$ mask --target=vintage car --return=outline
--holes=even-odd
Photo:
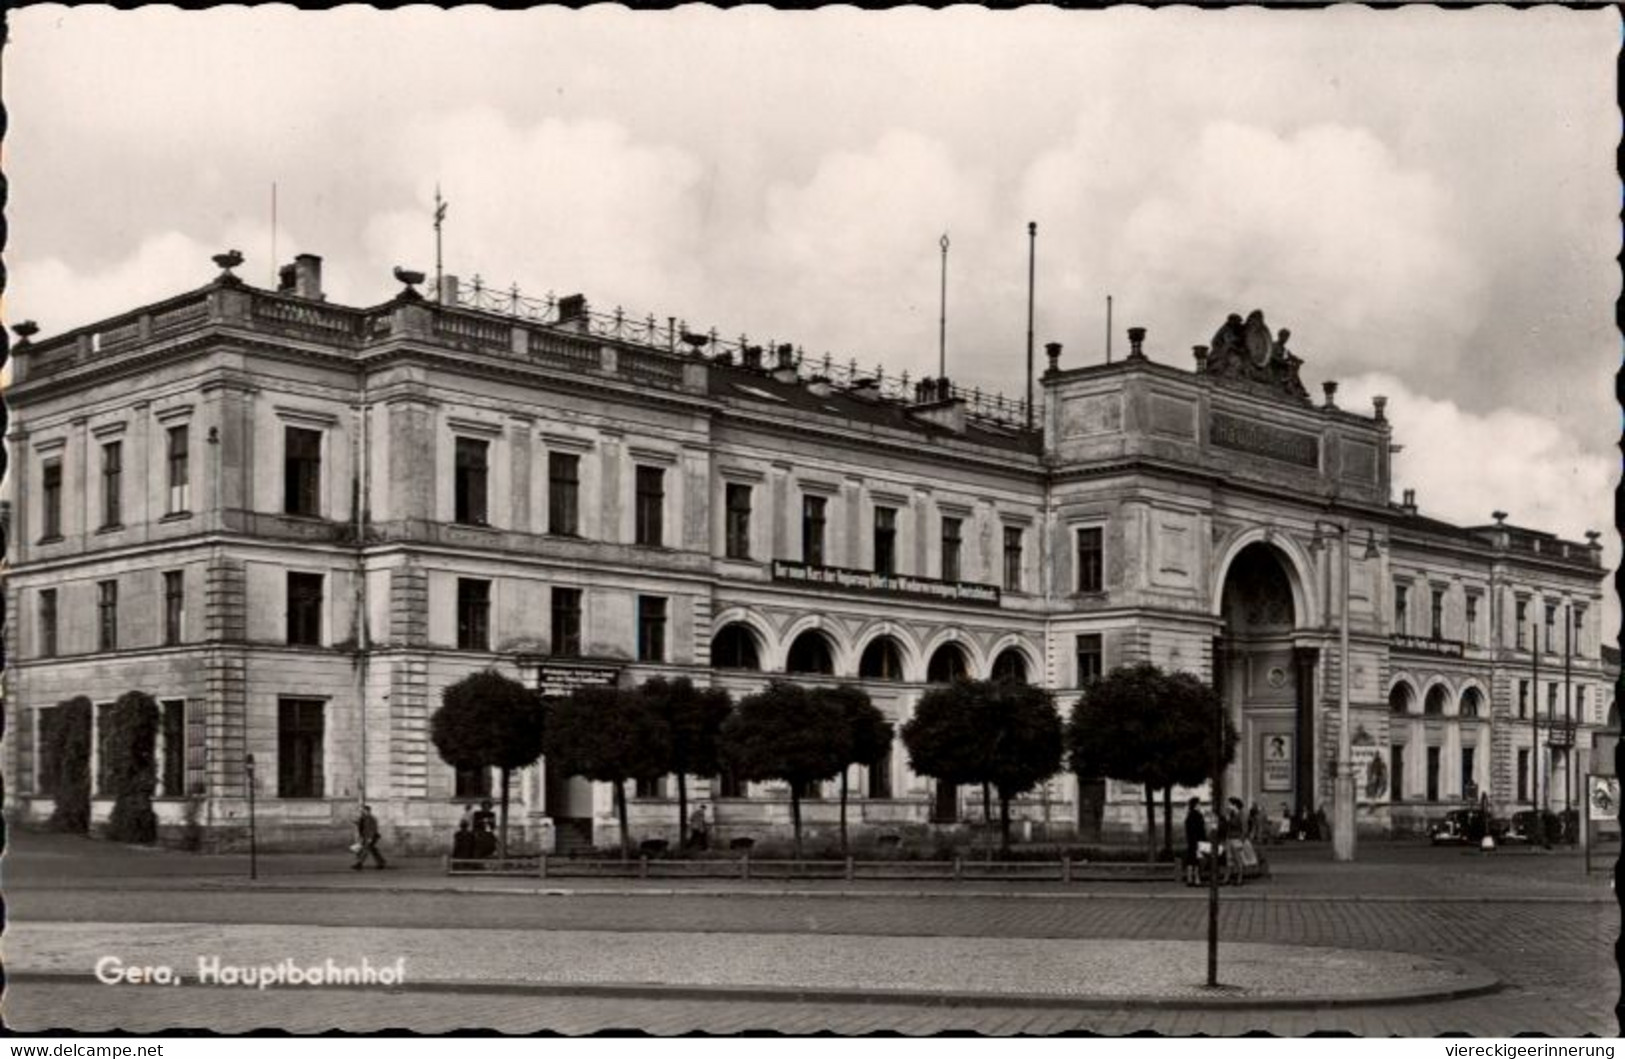
[[[1498,843],[1503,842],[1511,827],[1506,821],[1493,818],[1482,808],[1452,810],[1447,813],[1443,820],[1430,831],[1430,838],[1433,845],[1479,845],[1487,834]]]

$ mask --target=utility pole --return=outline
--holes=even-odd
[[[1569,820],[1573,811],[1573,795],[1575,784],[1575,731],[1572,710],[1572,645],[1574,624],[1572,604],[1566,604],[1565,609],[1564,694],[1564,711],[1565,811],[1565,830],[1569,828]],[[1571,830],[1568,835],[1570,846],[1576,841]]]
[[[1539,740],[1539,713],[1540,701],[1539,664],[1540,658],[1539,623],[1531,620],[1532,679],[1532,700],[1530,706],[1532,744],[1531,750],[1532,793],[1532,804],[1535,811],[1535,839],[1546,845],[1544,806],[1540,798],[1541,754]]]
[[[1109,365],[1112,360],[1112,319],[1113,297],[1109,293],[1106,299],[1106,361]]]
[[[1348,862],[1355,858],[1355,787],[1351,757],[1350,718],[1350,659],[1349,652],[1350,624],[1351,528],[1346,520],[1338,524],[1341,547],[1341,583],[1339,679],[1339,726],[1337,772],[1334,791],[1333,861]]]
[[[440,186],[437,182],[435,193],[434,223],[436,264],[435,283],[435,299],[437,303],[443,301],[443,275],[442,230],[443,222],[447,212],[447,205],[442,198]]]

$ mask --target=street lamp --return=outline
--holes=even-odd
[[[245,754],[245,765],[248,793],[248,806],[250,853],[250,880],[257,880],[257,851],[255,821],[255,759],[253,753]]]
[[[1349,539],[1350,527],[1347,519],[1336,522],[1317,520],[1312,548],[1318,551],[1324,544],[1321,531],[1328,529],[1340,539],[1341,573],[1339,728],[1335,783],[1332,843],[1334,862],[1353,862],[1355,847],[1355,777],[1353,773],[1350,725],[1350,671],[1349,628],[1351,560]],[[1370,560],[1380,556],[1373,531],[1368,529],[1368,538],[1363,558]]]

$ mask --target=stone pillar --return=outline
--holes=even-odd
[[[792,469],[789,463],[774,463],[771,468],[768,500],[771,523],[768,559],[798,560],[802,558],[801,553],[792,549],[790,528],[793,520],[800,517],[800,499],[789,487],[789,476]],[[799,528],[796,535],[799,540]]]
[[[826,564],[855,568],[863,566],[862,558],[865,553],[862,534],[862,479],[853,477],[844,480],[841,489],[841,510],[837,527],[833,518],[828,518],[826,532],[831,538],[827,545],[833,544],[834,548],[826,547]]]
[[[509,528],[522,533],[536,533],[532,515],[533,444],[534,420],[528,416],[512,416],[508,425],[511,459],[510,508]]]
[[[1294,664],[1296,675],[1296,721],[1295,812],[1306,819],[1313,815],[1315,807],[1316,781],[1316,749],[1315,716],[1316,712],[1315,671],[1319,653],[1318,648],[1299,646],[1293,649]]]

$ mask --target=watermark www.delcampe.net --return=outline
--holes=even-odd
[[[403,984],[405,979],[405,957],[388,964],[375,964],[364,956],[359,962],[341,963],[330,958],[317,963],[303,963],[288,957],[274,963],[252,964],[227,963],[218,955],[197,956],[194,973],[189,976],[182,970],[163,964],[129,964],[113,954],[99,958],[94,968],[97,980],[107,985],[196,985],[258,988],[376,985],[389,987]]]

